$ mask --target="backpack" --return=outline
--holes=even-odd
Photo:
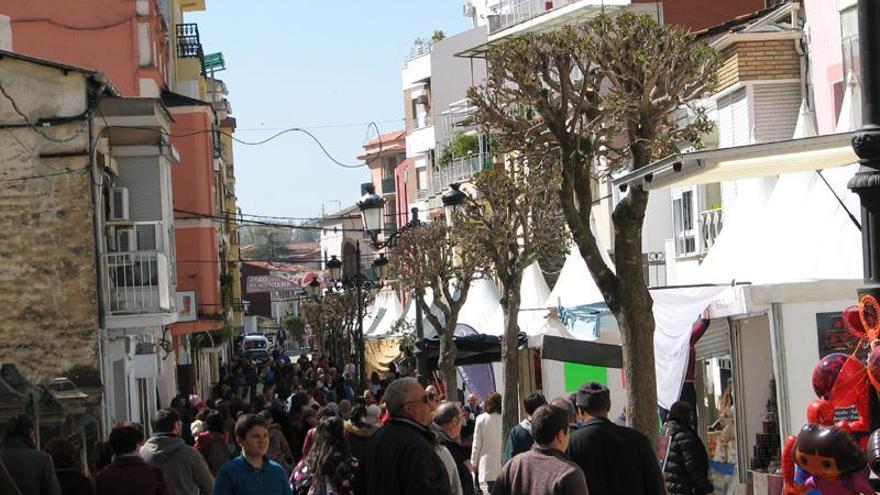
[[[320,480],[313,476],[304,460],[301,460],[294,469],[290,477],[290,481],[293,487],[293,491],[295,495],[337,495],[336,491],[328,481]]]

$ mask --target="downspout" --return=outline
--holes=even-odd
[[[812,114],[814,106],[809,76],[809,57],[807,53],[804,49],[804,46],[807,34],[804,29],[805,23],[801,14],[801,5],[798,1],[791,4],[791,22],[792,26],[800,30],[801,35],[793,40],[794,47],[799,57],[801,91],[802,99],[807,102],[807,106]]]
[[[95,136],[92,117],[101,99],[104,95],[109,85],[107,81],[103,80],[96,97],[94,107],[87,111],[89,172],[90,199],[93,213],[93,233],[95,245],[94,254],[96,273],[97,306],[98,314],[98,352],[99,370],[103,389],[101,397],[101,424],[106,434],[109,429],[109,420],[107,396],[107,367],[105,363],[106,352],[108,347],[106,332],[102,257],[103,251],[102,235],[103,225],[98,190],[97,177],[102,177],[103,170],[97,170],[96,145],[99,134]],[[102,128],[102,134],[106,128]]]

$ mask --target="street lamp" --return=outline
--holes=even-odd
[[[368,231],[377,233],[381,231],[384,223],[384,212],[385,200],[375,192],[375,187],[371,185],[367,187],[367,191],[357,204],[361,212],[364,229]]]
[[[331,278],[335,281],[340,280],[342,273],[343,263],[336,255],[332,255],[330,260],[326,262],[326,267],[330,270]]]
[[[312,297],[316,298],[320,295],[321,289],[321,283],[316,276],[308,285],[308,292]]]
[[[468,197],[465,193],[460,190],[460,183],[452,183],[448,192],[442,196],[442,201],[447,225],[451,227],[453,226],[457,211],[458,211],[460,206],[464,204]]]
[[[373,263],[373,267],[376,273],[377,277],[380,281],[386,279],[388,274],[389,266],[389,261],[383,252]]]
[[[880,18],[880,4],[875,0],[858,0],[859,43],[861,70],[861,86],[863,126],[859,133],[852,141],[853,148],[859,159],[860,169],[848,183],[848,187],[860,197],[862,216],[862,244],[864,272],[863,287],[859,289],[858,294],[860,299],[866,295],[880,297],[880,238],[880,143],[880,85],[880,63],[877,59],[880,55],[880,32],[876,24]]]

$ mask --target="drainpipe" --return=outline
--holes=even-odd
[[[795,49],[799,57],[801,91],[802,99],[806,101],[808,106],[811,111],[814,106],[810,92],[809,75],[809,57],[804,48],[806,34],[803,29],[804,25],[802,21],[801,5],[798,3],[791,4],[791,25],[801,30],[801,36],[793,40]]]
[[[87,110],[88,142],[89,177],[90,197],[93,215],[94,259],[96,270],[96,280],[98,323],[98,360],[102,386],[101,403],[101,424],[106,434],[109,430],[109,424],[110,416],[108,408],[109,404],[107,400],[108,382],[106,357],[109,347],[107,342],[104,299],[104,292],[102,259],[103,249],[102,237],[103,225],[101,202],[98,190],[97,177],[103,177],[103,171],[98,169],[96,155],[96,143],[100,133],[95,137],[92,119],[98,104],[108,89],[109,84],[105,79],[98,91],[93,109]],[[107,129],[103,127],[101,134]]]

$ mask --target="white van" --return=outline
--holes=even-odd
[[[242,341],[242,350],[252,358],[258,361],[264,361],[269,359],[269,341],[267,337],[261,334],[246,334]]]

